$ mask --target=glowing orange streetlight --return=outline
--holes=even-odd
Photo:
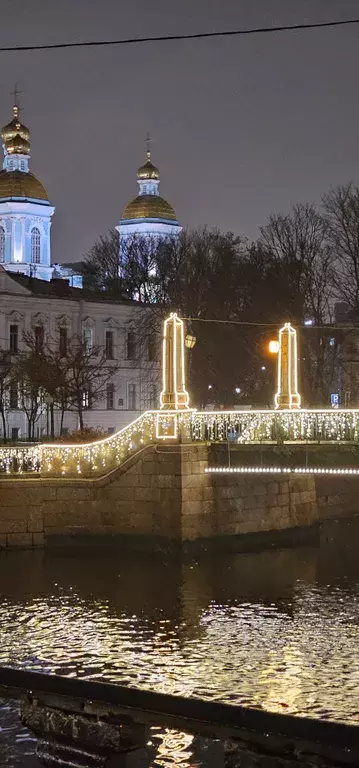
[[[280,347],[279,341],[277,340],[270,340],[268,348],[270,353],[273,354],[278,354]]]

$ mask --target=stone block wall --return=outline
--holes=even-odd
[[[205,474],[207,467],[214,464],[213,448],[202,445],[159,445],[146,447],[107,477],[96,479],[39,479],[11,478],[0,481],[0,548],[37,547],[69,540],[80,541],[81,537],[106,536],[115,539],[153,541],[190,542],[269,532],[278,532],[312,526],[325,519],[357,513],[357,488],[359,481],[356,477],[277,475]]]

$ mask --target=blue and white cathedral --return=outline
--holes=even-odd
[[[151,163],[151,152],[147,148],[146,161],[137,171],[137,181],[139,188],[139,194],[126,205],[119,223],[116,228],[119,233],[120,244],[125,243],[127,239],[136,235],[140,237],[150,237],[156,239],[164,239],[178,236],[182,229],[177,219],[172,205],[159,195],[159,185],[160,181],[158,168]]]
[[[49,281],[52,276],[50,237],[51,219],[55,209],[49,202],[47,193],[43,185],[29,170],[30,148],[30,130],[19,120],[19,108],[16,104],[13,108],[13,119],[2,130],[4,156],[3,169],[0,173],[0,262],[9,272],[19,272]]]
[[[16,272],[48,281],[55,277],[66,279],[74,287],[82,288],[82,277],[65,264],[51,264],[51,221],[55,210],[42,183],[29,169],[30,151],[30,131],[20,120],[20,109],[16,103],[13,108],[13,119],[2,128],[4,158],[3,168],[0,172],[0,263],[8,272]],[[119,269],[121,258],[121,249],[132,236],[149,237],[153,242],[178,236],[182,229],[177,219],[173,207],[159,193],[159,171],[151,161],[151,151],[147,149],[146,162],[137,170],[138,195],[126,205],[119,223],[116,227],[119,234]]]

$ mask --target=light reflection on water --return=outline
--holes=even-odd
[[[188,561],[173,558],[163,561],[137,556],[83,554],[66,556],[37,552],[10,553],[0,556],[0,663],[61,674],[106,680],[171,693],[262,707],[270,711],[289,712],[358,723],[359,711],[358,687],[359,677],[359,565],[356,549],[359,531],[359,519],[349,525],[330,524],[319,547],[211,557]],[[156,765],[194,765],[193,737],[168,731],[153,734],[157,749]],[[33,747],[14,719],[14,712],[8,708],[0,711],[0,724],[8,729],[1,734],[8,747],[8,765],[14,765],[15,731],[29,753]],[[29,758],[23,759],[24,768],[30,765]]]

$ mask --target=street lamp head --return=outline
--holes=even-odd
[[[196,337],[194,334],[188,333],[185,337],[185,345],[188,349],[192,349],[195,346],[196,342]]]
[[[269,352],[273,354],[278,354],[279,350],[279,341],[277,340],[271,340],[269,343]]]

